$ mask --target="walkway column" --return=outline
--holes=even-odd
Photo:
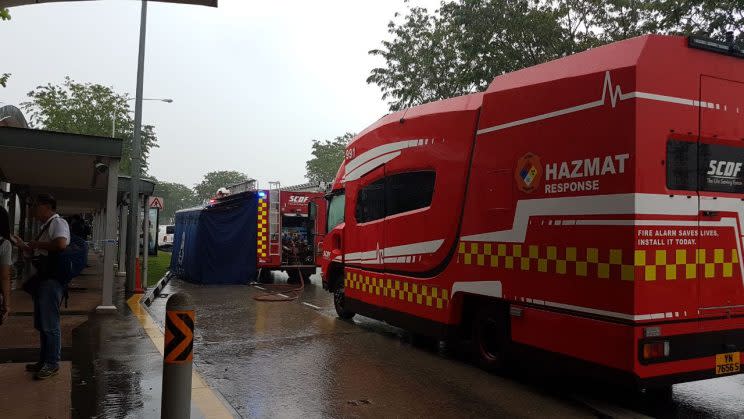
[[[106,217],[103,230],[104,230],[103,244],[105,251],[104,256],[103,271],[102,304],[95,309],[99,312],[114,311],[117,310],[113,303],[114,279],[113,265],[115,250],[115,242],[113,239],[116,234],[116,213],[119,160],[114,160],[109,164],[108,175],[107,195],[106,206]]]
[[[120,208],[119,226],[118,267],[117,276],[122,277],[126,275],[126,250],[128,211],[128,207],[126,199],[124,199]]]

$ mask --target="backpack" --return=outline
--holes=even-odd
[[[64,293],[63,297],[65,306],[67,308],[69,299],[68,286],[72,279],[80,275],[82,270],[86,268],[88,246],[85,240],[77,236],[70,234],[70,240],[66,248],[61,252],[48,252],[47,256],[35,257],[35,265],[41,277],[52,278],[60,282],[64,289]],[[49,227],[51,220],[41,228],[36,240],[38,240]],[[34,289],[30,286],[28,292],[34,295]]]
[[[55,264],[52,268],[54,278],[56,279],[66,287],[73,278],[79,276],[86,266],[87,250],[87,243],[81,238],[71,234],[68,246],[61,252],[55,254],[51,259],[56,259]]]

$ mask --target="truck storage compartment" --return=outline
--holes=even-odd
[[[296,216],[282,216],[282,222],[281,235],[282,241],[282,265],[292,266],[305,265],[315,265],[313,239],[311,236],[310,220],[308,217]]]

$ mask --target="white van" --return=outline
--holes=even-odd
[[[170,247],[173,245],[173,241],[175,230],[175,225],[160,225],[158,232],[158,247]]]

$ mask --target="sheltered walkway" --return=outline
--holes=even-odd
[[[118,139],[70,134],[28,129],[23,116],[17,108],[7,106],[0,108],[0,205],[6,207],[11,215],[13,232],[30,241],[38,234],[39,224],[30,217],[30,205],[34,197],[41,193],[51,193],[58,201],[57,212],[64,216],[84,213],[97,214],[100,220],[100,231],[94,244],[102,251],[90,255],[88,268],[70,284],[69,306],[62,308],[61,326],[62,330],[63,361],[60,375],[40,385],[32,381],[31,376],[23,371],[23,363],[36,361],[38,357],[38,333],[33,328],[33,304],[30,297],[20,289],[20,284],[29,271],[27,264],[18,261],[15,265],[10,317],[0,328],[0,417],[69,417],[71,405],[70,392],[71,386],[70,363],[74,330],[89,319],[90,314],[97,310],[105,312],[115,311],[114,300],[114,274],[113,265],[116,253],[118,168],[122,152],[122,141]],[[32,403],[23,403],[28,398],[34,399]]]

